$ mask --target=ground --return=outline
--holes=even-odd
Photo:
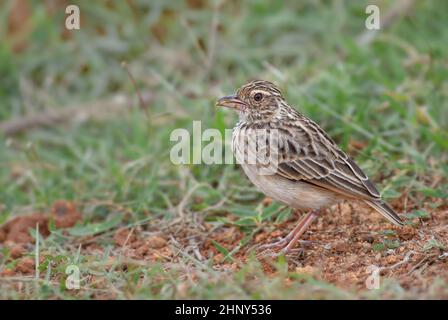
[[[448,299],[448,108],[448,53],[447,4],[435,1],[376,1],[384,18],[381,31],[372,35],[365,30],[365,1],[349,2],[290,1],[286,7],[261,1],[233,2],[186,1],[176,5],[168,1],[144,4],[137,1],[96,1],[87,6],[80,0],[81,30],[69,31],[64,28],[65,1],[28,2],[11,0],[0,4],[0,74],[0,299],[167,299],[172,298],[245,299]],[[289,103],[321,125],[376,183],[384,199],[403,217],[406,227],[394,227],[362,202],[344,202],[323,210],[293,253],[280,257],[257,256],[252,248],[286,235],[305,212],[296,212],[264,196],[251,185],[237,164],[202,164],[174,165],[170,159],[172,130],[182,127],[192,133],[192,121],[201,121],[202,128],[231,129],[238,119],[235,114],[214,108],[217,98],[231,93],[253,77],[274,81],[282,90]],[[79,289],[75,278],[79,270]]]
[[[299,245],[300,250],[295,251],[285,257],[256,256],[251,245],[272,242],[292,229],[301,213],[294,213],[281,223],[263,223],[252,233],[249,241],[246,233],[236,226],[194,221],[181,221],[171,225],[163,221],[155,221],[145,225],[123,227],[99,236],[84,236],[67,248],[84,256],[77,266],[88,271],[83,279],[81,292],[73,291],[74,296],[85,294],[95,298],[105,299],[123,297],[139,297],[145,293],[144,284],[153,289],[168,281],[173,287],[167,298],[207,298],[195,289],[206,281],[216,285],[229,281],[227,292],[212,293],[222,297],[302,298],[318,297],[335,298],[373,297],[390,298],[448,298],[447,283],[448,268],[446,248],[448,235],[446,205],[426,216],[421,217],[409,216],[404,227],[391,226],[375,212],[361,204],[342,203],[326,210],[303,238],[304,243]],[[27,231],[35,225],[46,226],[53,220],[56,230],[70,225],[58,226],[58,218],[64,217],[64,223],[80,221],[80,214],[72,204],[58,201],[49,214],[37,214],[16,218],[3,226],[0,237],[7,251],[8,264],[1,272],[3,287],[18,291],[18,296],[34,288],[35,264],[32,241]],[[51,254],[52,248],[40,252],[39,267],[44,274],[50,270],[63,270],[71,262],[69,257],[59,257]],[[129,277],[130,270],[136,286],[144,292],[118,293],[111,290],[116,282],[120,283]],[[371,265],[379,269],[379,289],[367,288],[366,282],[372,274]],[[146,268],[152,269],[157,267],[164,271],[157,273],[157,277],[149,280]],[[113,273],[115,279],[112,283],[105,274],[92,275],[95,269]],[[257,292],[260,286],[274,286],[279,292]],[[56,283],[65,284],[56,272],[46,274]],[[272,205],[270,199],[265,199],[263,206],[267,208]],[[281,291],[295,287],[298,291],[294,293]],[[48,230],[41,228],[42,236],[48,235]],[[316,291],[309,292],[309,285]],[[246,286],[244,292],[237,292]]]

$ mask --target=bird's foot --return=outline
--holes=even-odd
[[[294,255],[299,255],[303,253],[305,247],[310,247],[313,241],[300,240],[298,241],[302,247],[295,249],[289,248],[288,245],[291,240],[286,237],[272,243],[256,246],[253,248],[257,251],[256,256],[258,258],[273,257],[277,257],[283,255],[287,256]]]
[[[256,257],[259,259],[268,258],[277,258],[280,256],[290,257],[293,256],[300,256],[306,251],[302,248],[291,249],[287,250],[286,247],[285,247],[280,250],[276,251],[271,249],[266,249],[257,253]]]
[[[265,251],[270,250],[277,251],[283,249],[289,242],[291,240],[286,237],[282,238],[280,238],[280,239],[271,243],[266,244],[258,245],[254,247],[257,252]]]
[[[297,242],[301,242],[301,244],[309,244],[311,241],[304,241],[299,239],[317,216],[317,212],[312,211],[301,219],[295,228],[285,237],[273,243],[259,246],[254,248],[258,251],[262,252],[256,256],[272,256],[273,251],[276,256],[281,255],[289,255],[289,253],[293,251],[293,247]],[[281,250],[276,254],[276,250]]]
[[[276,241],[271,243],[254,246],[253,249],[254,249],[258,252],[269,250],[277,251],[281,251],[283,249],[287,250],[286,249],[287,246],[291,240],[286,237],[284,238],[280,238],[280,239]],[[309,248],[314,242],[315,241],[299,240],[298,241],[302,247]]]

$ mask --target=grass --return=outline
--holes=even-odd
[[[53,228],[49,237],[40,239],[40,280],[23,275],[0,279],[1,298],[95,298],[112,293],[114,298],[343,298],[418,297],[421,292],[403,289],[397,282],[388,283],[379,291],[372,292],[341,288],[326,281],[288,271],[280,262],[272,276],[265,277],[256,258],[238,265],[237,272],[216,269],[212,258],[201,261],[179,251],[176,263],[131,261],[114,246],[113,236],[118,227],[145,228],[160,220],[164,226],[177,219],[180,214],[206,221],[215,227],[237,225],[249,239],[269,221],[288,220],[289,210],[279,217],[277,208],[260,206],[262,197],[234,165],[195,165],[175,166],[169,161],[170,133],[176,128],[192,129],[192,120],[202,120],[202,128],[233,128],[237,115],[214,108],[216,98],[233,92],[249,79],[261,78],[273,81],[281,87],[290,103],[317,122],[352,156],[378,185],[387,200],[406,198],[404,213],[432,203],[442,208],[447,199],[448,101],[448,53],[447,4],[435,1],[417,2],[409,16],[399,17],[367,46],[358,46],[355,39],[365,31],[364,25],[366,1],[348,2],[290,1],[286,7],[261,1],[248,1],[239,5],[229,2],[188,1],[181,3],[166,1],[96,1],[88,4],[75,0],[81,10],[81,30],[64,31],[64,5],[30,1],[22,23],[11,26],[14,14],[27,8],[16,9],[13,0],[0,4],[0,74],[0,122],[107,99],[122,95],[131,97],[133,106],[120,115],[109,115],[106,120],[76,120],[0,138],[0,223],[18,215],[49,211],[56,200],[75,201],[83,215],[82,222],[67,233]],[[80,265],[84,286],[78,293],[64,289],[65,267],[74,263]],[[123,60],[127,62],[140,90],[151,95],[147,118],[139,108],[134,87],[122,65]],[[0,258],[0,270],[13,268],[17,260],[9,257],[8,249],[4,246]],[[77,250],[86,238],[93,237],[102,250],[95,252]],[[440,290],[447,285],[437,279],[423,297],[440,297]],[[234,247],[224,248],[217,240],[215,249],[229,258]],[[393,1],[378,1],[382,15],[392,6]],[[33,249],[26,254],[34,258]]]

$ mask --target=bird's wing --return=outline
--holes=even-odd
[[[278,136],[278,159],[277,174],[291,180],[298,180],[305,181],[340,194],[350,197],[371,200],[380,200],[380,195],[374,184],[369,180],[367,176],[352,159],[345,154],[336,144],[318,125],[308,118],[304,117],[298,120],[292,121],[288,124],[269,128],[272,129],[277,129],[276,133]]]
[[[236,136],[239,141],[237,145],[237,154],[247,154],[249,159],[256,157],[258,170],[260,163],[262,169],[268,167],[268,173],[277,175],[290,180],[306,182],[345,196],[362,200],[372,207],[394,224],[402,226],[403,222],[391,207],[381,200],[380,194],[374,185],[352,159],[346,155],[324,131],[313,121],[297,113],[291,120],[279,122],[272,121],[254,126],[256,130],[261,128],[266,134],[259,135],[248,132],[246,126],[242,126]],[[243,144],[250,148],[240,148]],[[269,139],[264,136],[270,134]],[[249,140],[242,144],[242,140]]]

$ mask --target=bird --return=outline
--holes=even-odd
[[[223,97],[216,101],[216,106],[232,109],[238,113],[239,119],[232,132],[232,150],[236,159],[251,182],[266,196],[297,210],[308,211],[287,236],[276,242],[261,246],[264,250],[281,249],[277,251],[285,254],[291,251],[304,233],[324,208],[345,200],[360,200],[374,209],[394,225],[403,226],[403,221],[395,211],[383,200],[377,188],[363,171],[334,141],[318,124],[288,104],[279,88],[271,82],[263,80],[254,80],[240,87],[234,95]]]

